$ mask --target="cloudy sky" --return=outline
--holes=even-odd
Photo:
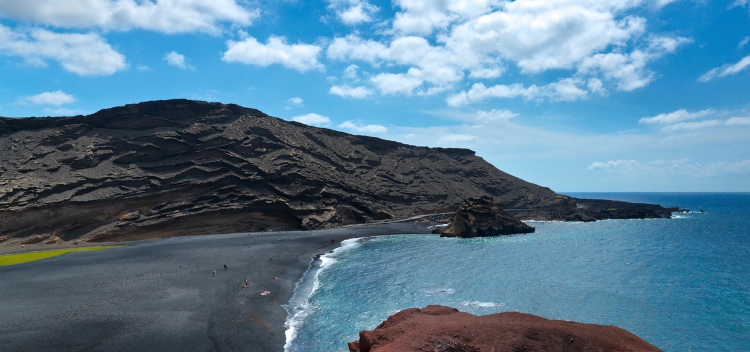
[[[417,145],[470,148],[503,171],[559,191],[750,191],[750,0],[306,0],[0,0],[0,116],[14,117],[89,114],[103,108],[150,100],[184,98],[231,103],[257,108],[273,116],[357,134],[370,135]]]

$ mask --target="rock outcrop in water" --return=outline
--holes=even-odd
[[[642,213],[601,212],[598,206],[587,210],[581,200],[561,195],[498,170],[468,149],[417,147],[371,137],[353,135],[282,120],[239,105],[180,100],[146,102],[102,110],[91,115],[53,118],[0,118],[0,241],[34,243],[78,239],[93,241],[279,229],[316,229],[364,222],[400,219],[416,215],[452,211],[464,198],[480,195],[492,196],[500,206],[523,218],[558,219],[590,219],[636,215],[640,217],[669,217],[669,210],[656,206],[636,206]],[[607,205],[608,209],[625,207]]]
[[[498,206],[494,204],[493,198],[489,196],[482,196],[465,199],[458,208],[450,223],[445,227],[435,229],[433,233],[439,234],[443,237],[460,237],[465,238],[494,236],[527,233],[535,232],[535,228],[524,223],[507,213],[501,210]]]
[[[360,340],[348,343],[350,352],[425,351],[476,352],[484,351],[507,352],[573,352],[582,351],[635,352],[661,351],[659,349],[629,332],[618,327],[578,323],[569,321],[551,320],[528,314],[510,312],[481,316],[477,316],[444,306],[428,306],[422,309],[414,308],[403,310],[391,316],[373,330],[364,330],[359,333]]]

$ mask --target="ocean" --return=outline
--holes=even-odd
[[[608,220],[589,223],[531,222],[537,228],[534,234],[471,239],[449,239],[431,235],[397,235],[346,240],[341,247],[318,259],[301,283],[288,307],[289,312],[286,351],[347,351],[346,343],[358,339],[359,330],[372,329],[389,316],[405,308],[441,304],[479,315],[510,311],[529,313],[547,318],[617,326],[626,329],[665,351],[750,351],[750,193],[569,193],[576,197],[644,202],[690,209],[690,213],[674,214],[672,219],[626,220]]]

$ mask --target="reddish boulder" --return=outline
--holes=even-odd
[[[505,235],[534,232],[535,228],[524,223],[501,209],[493,203],[493,197],[484,196],[465,199],[461,204],[452,218],[452,222],[447,227],[435,229],[433,232],[441,235],[441,237],[463,237],[463,238]]]
[[[364,330],[359,333],[360,340],[348,343],[350,352],[381,352],[430,351],[475,352],[485,351],[504,352],[532,352],[536,351],[555,352],[595,351],[610,352],[660,351],[659,349],[626,330],[617,327],[548,319],[524,313],[510,312],[481,316],[477,316],[446,306],[431,305],[422,309],[414,308],[403,310],[393,315],[373,330]]]

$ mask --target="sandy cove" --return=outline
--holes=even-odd
[[[123,350],[156,351],[282,351],[285,341],[285,324],[287,313],[283,306],[291,299],[296,284],[308,269],[313,257],[337,248],[343,239],[380,235],[430,232],[425,224],[417,221],[358,225],[329,230],[251,233],[181,237],[134,242],[123,248],[93,252],[75,253],[35,262],[0,268],[0,346],[7,351],[100,351]],[[246,279],[248,288],[241,287]]]

